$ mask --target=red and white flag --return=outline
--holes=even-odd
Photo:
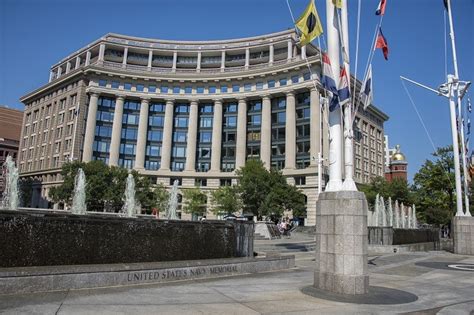
[[[375,14],[377,15],[381,15],[383,16],[385,14],[386,0],[380,0],[380,2],[379,3]]]

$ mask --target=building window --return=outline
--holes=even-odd
[[[187,86],[186,88],[185,86],[185,93],[187,94],[191,94],[192,92],[192,87]]]
[[[168,93],[168,87],[166,86],[161,86],[160,88],[160,92],[163,93]]]
[[[296,176],[294,177],[295,183],[295,185],[306,185],[306,177],[304,176]]]
[[[244,83],[244,91],[248,92],[252,90],[251,89],[252,85],[250,83],[246,83],[245,85]]]
[[[216,86],[210,86],[208,90],[210,94],[212,94],[216,93]]]
[[[240,86],[238,85],[233,85],[232,87],[232,91],[235,92],[239,92],[240,90]]]
[[[204,87],[197,87],[196,91],[199,95],[200,94],[204,93]]]
[[[127,90],[131,90],[132,84],[130,83],[125,83],[124,85],[124,89]]]
[[[256,85],[256,89],[259,90],[263,89],[263,82],[257,82]]]
[[[227,179],[227,178],[225,179],[220,179],[220,186],[231,186],[232,184],[232,179]]]
[[[287,79],[285,78],[283,78],[279,80],[280,86],[284,86],[287,85]]]
[[[226,86],[221,86],[220,89],[221,93],[227,93],[228,91],[228,87]]]
[[[111,83],[111,87],[115,89],[118,89],[120,84],[118,81],[112,81]]]
[[[299,81],[299,76],[297,75],[293,76],[291,78],[292,83],[298,83]]]
[[[99,86],[102,87],[106,87],[107,83],[107,81],[105,80],[101,80],[103,79],[99,80]]]
[[[268,88],[274,88],[275,86],[275,80],[269,80],[267,84],[268,84]]]
[[[180,87],[176,86],[174,87],[173,88],[173,93],[175,94],[179,94],[180,92]]]
[[[303,79],[306,81],[311,79],[311,75],[310,72],[307,72],[303,74]]]
[[[148,92],[151,93],[155,93],[156,91],[156,87],[155,85],[152,85],[148,86]]]
[[[142,84],[137,84],[136,87],[136,91],[143,92],[144,90],[144,85]]]
[[[203,187],[207,186],[207,179],[197,178],[195,180],[195,186],[199,187]]]

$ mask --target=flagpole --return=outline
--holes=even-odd
[[[343,184],[342,189],[348,191],[357,191],[356,185],[353,179],[354,170],[353,153],[353,141],[352,118],[352,105],[350,95],[349,96],[349,102],[344,107],[344,162],[345,178]],[[342,3],[341,13],[342,27],[342,39],[347,60],[344,60],[344,66],[346,73],[346,78],[350,92],[351,79],[350,70],[349,36],[348,27],[348,17],[347,0],[343,0]]]
[[[461,111],[461,99],[459,91],[459,75],[454,31],[452,15],[451,0],[446,0],[449,21],[451,42],[453,58],[454,72],[454,77],[451,76],[450,93],[450,108],[455,106],[453,98],[457,96],[457,103],[459,114]],[[454,153],[456,180],[456,185],[457,199],[457,211],[456,216],[464,216],[461,198],[459,154],[459,149],[456,149],[453,144]],[[463,152],[462,150],[464,181],[465,197],[466,215],[471,216],[469,210],[469,199],[467,193],[467,173],[465,163],[465,157],[464,140],[462,144]],[[456,131],[456,137],[453,136],[453,141],[456,140],[456,147],[458,147],[457,130]],[[463,133],[461,133],[461,139],[464,139]],[[450,76],[448,76],[448,84],[450,80]],[[461,132],[463,131],[463,127],[461,124]],[[453,111],[454,107],[450,110]],[[458,176],[459,178],[459,184],[458,181]]]
[[[329,112],[329,129],[330,133],[329,152],[329,180],[324,191],[340,191],[342,188],[342,145],[341,122],[341,110],[334,110]],[[332,0],[326,0],[326,13],[328,40],[328,55],[331,62],[332,74],[340,74],[339,51],[339,39],[337,27],[334,23],[335,13],[335,7]],[[334,75],[336,87],[339,87],[339,75]]]

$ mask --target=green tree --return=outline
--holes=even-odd
[[[242,203],[236,186],[223,186],[218,189],[213,191],[211,195],[212,197],[212,201],[214,205],[212,211],[215,215],[234,214],[240,211],[242,207]]]
[[[184,190],[183,195],[184,199],[183,211],[195,215],[201,215],[205,214],[206,210],[207,195],[200,190],[202,189],[196,188],[192,188],[190,189]]]
[[[92,161],[87,163],[76,161],[70,163],[65,163],[62,168],[61,173],[63,180],[62,184],[51,189],[49,194],[53,202],[61,202],[70,206],[72,203],[75,177],[80,167],[83,169],[86,179],[86,202],[88,211],[98,211],[119,212],[122,208],[128,170],[114,166],[110,167],[101,161]],[[136,185],[136,196],[141,205],[148,211],[152,207],[154,198],[150,180],[135,171],[132,171]]]
[[[154,207],[156,207],[160,213],[165,213],[168,206],[168,205],[170,194],[162,183],[161,183],[155,187],[153,191],[153,201]]]
[[[244,167],[235,172],[239,177],[239,182],[238,189],[242,198],[244,212],[251,213],[256,216],[259,221],[265,216],[273,216],[280,217],[284,211],[292,211],[294,216],[304,216],[305,206],[304,196],[298,188],[287,183],[285,178],[281,172],[273,169],[270,171],[266,170],[263,164],[260,160],[252,160],[247,161]]]
[[[389,182],[383,177],[378,176],[373,178],[369,184],[358,185],[359,190],[365,193],[368,202],[371,208],[372,206],[373,208],[375,201],[377,193],[386,200],[390,197],[393,201],[397,200],[406,204],[412,204],[414,201],[414,197],[411,189],[407,181],[400,178],[396,178]]]
[[[452,146],[439,148],[433,154],[434,160],[426,160],[420,169],[415,175],[413,188],[415,193],[416,202],[419,218],[428,223],[437,224],[447,224],[455,213],[454,170],[454,163]]]

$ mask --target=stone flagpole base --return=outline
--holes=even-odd
[[[466,216],[454,216],[452,223],[452,228],[454,240],[454,253],[464,255],[474,255],[474,217]]]
[[[314,277],[314,287],[327,291],[342,294],[355,295],[368,293],[369,281],[367,266],[368,253],[367,203],[364,193],[353,191],[341,191],[337,192],[325,192],[320,194],[317,204],[316,215],[316,263]]]

